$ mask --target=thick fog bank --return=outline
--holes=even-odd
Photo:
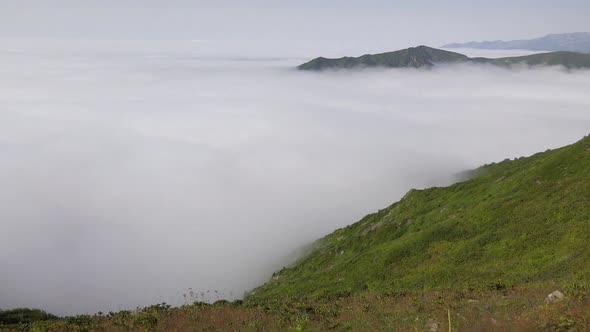
[[[555,68],[511,71],[488,67],[445,67],[432,70],[382,70],[315,73],[299,72],[291,68],[301,61],[273,57],[231,57],[220,60],[187,52],[160,52],[113,50],[20,49],[4,47],[0,52],[0,308],[38,307],[61,315],[113,310],[160,302],[181,303],[189,287],[198,292],[210,290],[209,299],[241,297],[243,292],[265,281],[296,249],[329,232],[399,199],[410,188],[448,184],[456,173],[485,163],[525,155],[571,143],[590,132],[590,72],[565,72]]]

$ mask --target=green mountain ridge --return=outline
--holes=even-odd
[[[436,49],[425,46],[419,46],[397,51],[378,54],[368,54],[358,57],[345,57],[337,59],[331,59],[320,57],[303,64],[297,68],[301,70],[318,70],[332,68],[373,67],[378,66],[397,68],[402,67],[412,67],[416,68],[433,66],[436,62],[460,62],[467,61],[468,57],[458,53]]]
[[[461,63],[488,64],[505,67],[516,65],[541,66],[555,66],[560,65],[569,69],[590,68],[590,54],[562,51],[544,53],[515,57],[491,58],[477,57],[471,58],[462,54],[421,45],[397,51],[377,54],[366,54],[359,57],[346,57],[331,59],[322,57],[316,58],[297,67],[300,70],[319,71],[329,69],[344,69],[374,67],[397,68],[430,68],[438,64],[454,64]]]
[[[554,282],[572,282],[590,277],[590,149],[590,137],[586,137],[575,144],[555,150],[483,166],[477,169],[472,179],[446,187],[410,191],[398,202],[373,214],[368,215],[358,222],[338,230],[317,241],[310,253],[298,262],[275,273],[270,281],[252,292],[245,300],[259,302],[293,298],[318,298],[341,294],[355,294],[368,291],[381,294],[438,289],[486,289],[511,285],[542,285]]]

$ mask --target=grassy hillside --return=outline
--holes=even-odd
[[[320,57],[312,60],[297,67],[300,70],[307,70],[318,71],[328,69],[343,69],[373,67],[400,68],[429,68],[437,64],[472,63],[485,64],[489,64],[501,66],[524,65],[535,66],[556,66],[558,65],[573,69],[584,68],[590,68],[590,54],[586,53],[567,52],[565,51],[542,53],[518,57],[488,58],[479,57],[475,58],[470,58],[465,55],[453,52],[432,48],[425,46],[419,46],[398,51],[371,55],[369,54],[358,57],[347,57],[332,59]]]
[[[238,302],[231,303],[221,302],[213,304],[195,303],[173,308],[165,304],[159,304],[131,311],[122,311],[114,313],[76,316],[47,321],[38,321],[27,324],[0,325],[0,331],[60,332],[65,331],[167,331],[347,331],[450,331],[504,331],[584,331],[590,329],[590,320],[586,318],[590,308],[587,292],[581,296],[577,293],[567,293],[566,299],[547,305],[544,300],[553,287],[532,289],[515,289],[500,291],[450,291],[414,293],[399,295],[381,296],[367,292],[352,296],[343,296],[310,301],[288,301],[280,303],[249,305]]]
[[[360,293],[365,291],[383,294],[436,289],[488,289],[559,282],[574,282],[590,278],[590,166],[590,138],[586,137],[573,145],[515,160],[509,160],[481,167],[473,179],[447,187],[410,191],[402,200],[347,227],[340,229],[318,241],[314,250],[297,264],[275,273],[271,281],[256,290],[248,299],[253,302],[268,301],[280,298],[319,298],[336,294]]]
[[[377,67],[412,67],[416,68],[433,66],[437,62],[443,62],[447,63],[454,62],[460,62],[468,60],[467,56],[458,53],[441,50],[424,46],[420,46],[392,52],[377,54],[368,54],[358,57],[346,57],[335,59],[317,58],[299,66],[298,69],[303,70],[320,70],[332,68]]]

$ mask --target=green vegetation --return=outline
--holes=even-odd
[[[471,60],[476,63],[486,63],[501,66],[508,66],[522,64],[532,66],[555,66],[560,65],[570,69],[590,68],[590,54],[562,51],[554,52],[536,54],[525,56],[500,58],[496,59],[480,58],[472,58]]]
[[[357,223],[338,230],[317,242],[314,250],[298,263],[275,273],[271,281],[257,289],[246,299],[257,303],[289,298],[320,298],[337,294],[354,294],[366,291],[379,294],[395,294],[408,291],[427,291],[435,289],[493,289],[500,290],[515,286],[541,285],[555,282],[564,283],[590,279],[590,138],[586,137],[575,144],[557,150],[540,153],[530,157],[487,165],[478,169],[474,178],[448,187],[412,190],[400,201],[389,207],[367,216]]]
[[[0,310],[0,325],[19,324],[27,324],[40,321],[53,320],[57,319],[58,317],[37,309],[20,308],[2,311],[4,310]]]
[[[408,67],[413,68],[429,68],[437,64],[471,63],[488,64],[507,67],[515,65],[544,66],[553,66],[560,65],[570,69],[590,68],[590,54],[563,51],[535,54],[526,56],[498,58],[496,59],[477,57],[478,58],[470,58],[463,54],[432,48],[425,46],[420,46],[392,52],[371,55],[367,54],[359,57],[347,57],[332,59],[320,57],[296,67],[301,70],[309,70],[316,71],[328,69],[343,69],[373,67],[402,68]]]
[[[574,286],[576,296],[567,293],[567,297],[561,301],[550,304],[545,303],[545,298],[556,286],[548,285],[542,288],[530,288],[479,291],[469,290],[452,290],[381,295],[365,292],[350,296],[334,296],[321,299],[296,301],[292,300],[262,304],[248,304],[237,301],[233,303],[222,302],[213,304],[196,303],[173,308],[164,303],[131,311],[70,317],[49,321],[40,321],[30,324],[0,325],[0,331],[23,331],[46,332],[79,331],[287,331],[448,331],[450,326],[453,331],[539,330],[564,331],[590,329],[588,289]]]
[[[331,68],[335,69],[342,68],[367,67],[391,67],[395,68],[402,67],[412,67],[416,68],[423,67],[432,67],[436,62],[443,63],[463,62],[469,59],[467,56],[457,53],[432,48],[425,46],[419,46],[398,51],[372,55],[369,54],[358,57],[345,57],[337,59],[317,58],[299,66],[298,69],[303,70],[321,70]]]

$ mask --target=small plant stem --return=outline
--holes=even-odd
[[[448,331],[451,332],[452,332],[452,328],[451,315],[450,310],[451,309],[447,308],[448,314]]]

